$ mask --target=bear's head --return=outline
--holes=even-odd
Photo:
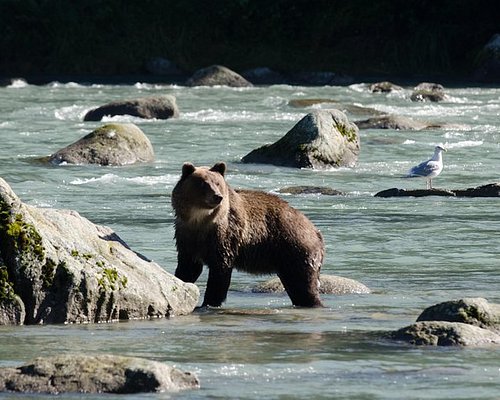
[[[187,222],[193,222],[205,220],[208,217],[213,218],[221,208],[228,204],[228,197],[229,193],[227,184],[224,178],[226,167],[226,163],[220,162],[211,167],[196,167],[190,163],[184,163],[181,177],[172,192],[172,205],[175,211],[177,217]]]

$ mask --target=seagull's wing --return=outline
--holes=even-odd
[[[438,171],[441,167],[440,163],[436,161],[430,160],[428,160],[417,165],[410,169],[408,173],[408,177],[426,177],[430,175],[434,172]]]

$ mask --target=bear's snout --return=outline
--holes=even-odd
[[[223,200],[223,196],[221,194],[215,193],[212,195],[211,204],[213,204],[215,206],[220,204],[222,201]]]

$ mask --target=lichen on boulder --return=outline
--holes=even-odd
[[[319,169],[333,167],[353,167],[357,161],[360,149],[360,138],[357,126],[348,120],[347,116],[342,111],[335,109],[316,110],[306,115],[284,136],[273,144],[268,144],[254,150],[242,158],[243,163],[259,163],[298,168],[314,168]]]
[[[96,129],[84,137],[51,155],[48,159],[52,164],[88,164],[111,165],[115,166],[154,161],[154,151],[151,142],[140,128],[133,124],[125,124],[113,123],[104,125]]]
[[[35,207],[22,203],[5,181],[0,178],[0,324],[80,323],[160,317],[192,313],[199,297],[199,290],[195,285],[183,282],[167,272],[162,267],[130,249],[111,228],[94,224],[74,211]]]
[[[156,392],[176,392],[182,390],[199,388],[199,382],[196,376],[189,372],[185,372],[160,362],[133,357],[127,357],[112,355],[100,355],[96,356],[79,354],[64,354],[48,357],[38,358],[29,363],[16,368],[8,367],[0,368],[0,392],[9,391],[23,393],[55,394],[68,393],[105,393],[126,394]]]

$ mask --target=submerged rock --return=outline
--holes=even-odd
[[[359,129],[383,129],[406,130],[420,130],[428,128],[430,126],[428,124],[415,120],[411,118],[407,117],[392,115],[381,115],[383,116],[378,116],[361,121],[356,121],[355,123]]]
[[[450,346],[454,345],[465,346],[491,344],[500,344],[500,305],[489,303],[484,298],[466,298],[457,300],[444,302],[430,307],[424,310],[417,319],[416,323],[391,333],[393,339],[405,341],[417,345],[433,345]]]
[[[318,110],[308,114],[297,123],[288,133],[275,143],[265,145],[254,150],[242,158],[243,163],[259,163],[298,168],[352,167],[356,163],[360,149],[360,139],[358,129],[347,117],[343,112],[335,109],[328,110]]]
[[[129,100],[118,101],[112,102],[88,111],[84,117],[84,121],[101,121],[103,117],[107,116],[126,115],[147,119],[167,119],[179,116],[179,111],[176,102],[176,98],[171,95],[163,95]]]
[[[170,274],[157,264],[130,249],[111,228],[94,224],[74,211],[35,207],[22,203],[6,182],[0,178],[0,290],[0,324],[78,323],[99,322],[179,315],[191,313],[199,300],[199,289],[193,284],[185,283]]]
[[[112,123],[98,128],[84,137],[51,155],[48,161],[54,164],[68,163],[73,164],[125,165],[143,162],[151,162],[155,160],[154,151],[150,141],[140,128],[133,124],[124,124]]]
[[[291,194],[295,195],[300,194],[317,194],[333,196],[338,195],[344,195],[345,193],[332,188],[327,187],[307,186],[291,186],[289,187],[285,187],[278,190],[279,193]]]
[[[320,277],[320,294],[327,294],[343,295],[348,294],[367,294],[372,292],[368,287],[361,283],[352,279],[331,275],[322,274]],[[257,293],[281,293],[285,291],[280,279],[277,277],[268,280],[259,284],[252,289],[252,292]]]
[[[500,197],[500,183],[492,183],[473,188],[449,190],[447,189],[439,189],[435,188],[431,189],[419,189],[411,190],[395,188],[387,189],[379,192],[375,194],[375,197],[414,197],[437,196],[467,197]]]
[[[254,85],[240,75],[226,67],[219,65],[212,65],[212,66],[198,70],[186,82],[186,86],[218,86],[218,85],[234,87],[250,87]]]
[[[80,354],[65,354],[51,357],[38,358],[28,364],[15,368],[0,368],[0,392],[8,391],[26,393],[54,394],[69,393],[107,393],[126,394],[152,392],[176,391],[199,388],[199,380],[191,373],[182,371],[163,363],[139,358],[110,355],[93,356]]]
[[[372,93],[389,93],[393,91],[398,91],[403,90],[403,88],[388,81],[383,81],[381,82],[377,82],[370,85],[369,88]]]

